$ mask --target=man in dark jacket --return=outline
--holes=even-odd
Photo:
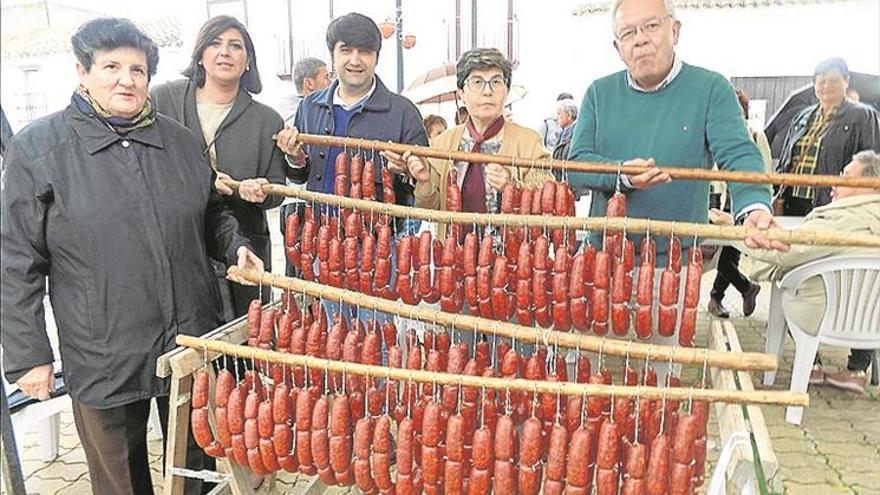
[[[297,140],[298,133],[324,134],[428,146],[428,140],[419,111],[411,101],[389,91],[375,73],[381,44],[381,35],[376,24],[369,18],[359,13],[350,13],[332,21],[327,30],[326,39],[332,58],[337,80],[328,88],[308,95],[300,104],[294,122],[294,127],[283,130],[278,135],[277,146],[288,155],[289,165],[295,169],[289,176],[300,182],[307,182],[307,190],[328,193],[333,193],[335,176],[334,163],[342,148],[310,145],[304,147]],[[413,200],[413,188],[406,176],[398,175],[395,179],[395,193],[398,204],[411,205]],[[377,197],[381,197],[380,164],[377,156],[376,161]],[[374,156],[369,150],[362,150],[368,159]]]

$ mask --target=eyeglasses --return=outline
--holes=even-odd
[[[661,18],[650,19],[639,26],[627,27],[621,30],[616,36],[618,41],[626,43],[633,41],[640,30],[649,35],[659,32],[664,22],[672,17],[672,15],[668,15]]]
[[[501,91],[502,89],[508,87],[505,79],[501,77],[494,77],[488,81],[480,77],[471,77],[466,80],[466,86],[471,92],[482,93],[488,83],[491,92]]]

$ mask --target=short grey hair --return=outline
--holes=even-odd
[[[573,99],[563,99],[558,102],[558,109],[563,111],[569,115],[573,119],[571,120],[576,120],[578,115],[578,107]]]
[[[880,154],[871,150],[865,150],[857,153],[853,156],[853,161],[857,161],[863,164],[862,177],[880,177]]]
[[[512,65],[500,51],[494,48],[474,48],[462,54],[456,65],[457,86],[460,90],[464,88],[465,82],[473,70],[484,70],[496,68],[501,70],[505,82],[508,89],[511,87],[512,69]]]
[[[615,36],[617,35],[616,14],[622,4],[626,0],[615,0],[615,1],[611,9],[612,25],[612,30]],[[664,6],[666,10],[668,15],[673,19],[677,18],[675,10],[674,0],[663,0]]]
[[[315,78],[322,67],[326,67],[326,63],[318,58],[310,57],[299,60],[295,65],[293,73],[293,78],[296,89],[298,93],[302,93],[304,80],[306,78]]]

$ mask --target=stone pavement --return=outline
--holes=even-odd
[[[776,454],[780,463],[784,493],[794,495],[854,494],[863,495],[880,495],[880,388],[871,386],[863,397],[824,386],[810,387],[811,405],[805,411],[802,425],[798,428],[784,422],[784,407],[767,406],[762,408]],[[23,466],[28,493],[41,495],[86,494],[91,490],[85,458],[77,437],[71,412],[67,411],[61,417],[62,427],[59,456],[51,463],[40,462],[36,432],[29,433],[24,440]],[[741,317],[739,294],[731,288],[725,303],[734,313],[733,322],[744,350],[764,352],[764,329],[768,315],[769,286],[764,284],[757,311],[749,318]],[[788,389],[794,352],[792,341],[787,338],[774,390]],[[301,493],[309,484],[309,479],[285,474],[280,475],[276,488],[277,493]],[[151,440],[149,445],[155,493],[161,493],[161,440]],[[822,348],[824,364],[831,370],[845,366],[847,351],[843,349]],[[713,417],[710,422],[709,459],[711,464],[718,457],[718,428]],[[697,343],[705,345],[708,316],[704,311],[700,316]],[[281,272],[283,252],[277,239],[273,239],[275,246],[273,260],[274,271]],[[702,300],[704,306],[714,276],[714,272],[704,276]],[[356,489],[330,488],[325,494],[358,493]],[[275,238],[278,214],[272,211],[269,224]],[[754,372],[752,377],[756,387],[760,387],[762,376]]]

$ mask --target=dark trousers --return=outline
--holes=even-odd
[[[873,356],[876,350],[870,349],[851,349],[847,365],[847,369],[851,371],[867,371],[872,361]]]
[[[750,286],[750,280],[739,271],[738,266],[741,254],[739,250],[731,246],[723,246],[718,261],[716,277],[710,294],[711,298],[719,301],[723,300],[727,288],[732,284],[741,294],[746,292]]]
[[[116,495],[153,495],[153,482],[149,465],[147,442],[147,425],[151,400],[147,399],[106,409],[92,408],[72,399],[72,407],[76,428],[86,456],[93,493]],[[215,470],[214,459],[206,455],[196,444],[190,432],[187,453],[187,468],[195,470]],[[157,402],[162,430],[167,432],[169,402],[167,397],[158,397]],[[206,493],[212,485],[203,483],[199,480],[187,479],[184,493],[191,494]],[[167,433],[163,438],[163,460],[167,439]],[[188,416],[182,420],[189,420]]]
[[[150,402],[146,400],[107,409],[98,409],[86,406],[76,400],[72,400],[72,409],[78,434],[85,453],[88,466],[91,485],[95,494],[130,495],[153,495],[153,486],[149,466],[146,433]]]
[[[850,349],[850,353],[847,364],[847,370],[852,371],[867,371],[867,370],[871,364],[875,350],[869,349]],[[814,364],[822,365],[822,360],[821,355],[818,351],[814,360]]]

